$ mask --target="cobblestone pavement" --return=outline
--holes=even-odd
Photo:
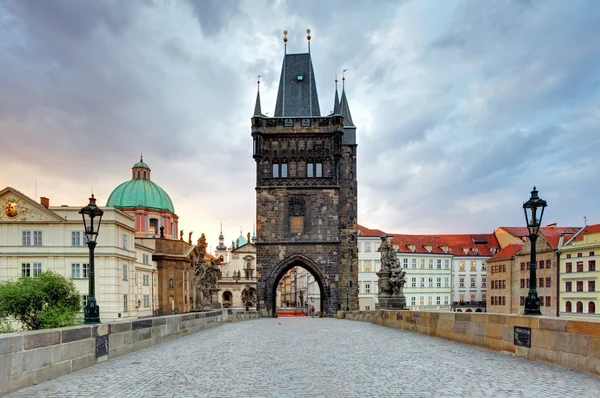
[[[427,336],[362,322],[332,319],[304,318],[270,318],[223,325],[117,358],[15,393],[11,397],[51,396],[136,397],[175,397],[188,396],[217,397],[508,397],[600,397],[600,379],[594,376]]]

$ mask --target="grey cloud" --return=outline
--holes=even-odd
[[[194,16],[198,19],[201,29],[205,36],[212,36],[220,33],[227,28],[233,17],[240,12],[240,8],[241,2],[234,0],[189,0]]]

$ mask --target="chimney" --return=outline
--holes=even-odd
[[[40,197],[40,204],[46,208],[50,207],[49,206],[49,198],[45,197]]]
[[[546,226],[549,228],[556,228],[557,224],[557,223],[558,222],[554,221]]]

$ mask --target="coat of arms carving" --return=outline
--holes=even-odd
[[[304,216],[305,214],[305,200],[303,196],[294,195],[296,196],[290,196],[288,199],[289,216]]]

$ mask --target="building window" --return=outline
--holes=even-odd
[[[521,270],[525,270],[525,262],[521,262],[520,265]]]
[[[545,283],[547,288],[551,287],[551,277],[546,277],[546,283]]]
[[[572,303],[569,301],[568,300],[565,304],[565,312],[569,312],[568,313],[572,312]]]
[[[365,286],[365,293],[370,293],[370,283],[366,283]]]
[[[539,269],[543,269],[544,267],[544,260],[539,260],[538,267]]]
[[[486,283],[486,277],[483,277],[482,280],[482,288],[487,288]]]
[[[416,258],[412,258],[411,261],[411,267],[414,269],[418,268],[417,267],[417,260]]]
[[[449,259],[445,259],[444,262],[444,267],[445,269],[449,269]]]
[[[472,271],[476,271],[476,261],[471,261],[470,270]]]
[[[544,306],[544,298],[543,296],[539,296],[540,302],[540,306]]]
[[[24,277],[30,277],[31,275],[31,264],[29,263],[22,263],[21,271],[22,270],[21,276]]]
[[[81,278],[81,264],[71,264],[71,278],[78,279],[76,278]]]
[[[411,306],[415,306],[416,304],[416,297],[411,297]]]
[[[433,263],[433,259],[428,259],[428,265],[429,269],[433,269],[434,268],[433,265],[434,265]]]
[[[447,305],[449,304],[449,297],[447,296],[445,296],[444,300],[444,304]]]
[[[369,242],[365,243],[365,252],[371,252],[371,244],[372,243]]]
[[[588,281],[588,291],[591,292],[595,292],[595,281]]]
[[[85,307],[87,306],[88,296],[89,295],[81,295],[81,311],[84,311]]]
[[[425,260],[426,259],[422,258],[420,260],[420,267],[421,269],[425,269]]]
[[[470,283],[471,281],[470,286],[471,288],[475,288],[476,286],[476,280],[475,278],[471,278]]]
[[[572,290],[572,283],[573,282],[569,281],[565,283],[565,291],[567,292],[571,292]]]
[[[148,295],[143,295],[143,302],[144,308],[149,308],[150,306],[150,296]]]
[[[487,271],[487,265],[485,261],[481,263],[483,264],[482,265],[481,270],[483,271]]]
[[[524,296],[520,296],[520,306],[523,306],[524,304],[525,297]]]
[[[463,261],[459,261],[459,271],[465,271],[465,262]]]
[[[436,267],[437,269],[441,269],[442,267],[442,261],[441,259],[437,259],[436,262]]]
[[[33,245],[36,246],[41,246],[42,244],[42,231],[33,231]]]
[[[571,254],[566,254],[566,258],[571,258]]]
[[[539,282],[538,284],[540,288],[544,287],[544,278],[539,278]]]
[[[417,279],[413,277],[412,279],[411,277],[411,287],[415,288],[416,286],[417,288]]]
[[[420,304],[422,307],[425,303],[424,298],[425,300],[424,296],[420,296]]]
[[[422,277],[420,279],[420,287],[425,287],[425,279],[426,278]]]
[[[460,288],[464,288],[465,286],[465,280],[464,278],[460,278],[459,281],[459,286]]]
[[[149,255],[147,254],[143,254],[143,258],[142,260],[143,264],[149,264]]]
[[[124,310],[122,311],[127,312],[128,310],[128,296],[129,295],[125,294],[123,296],[123,306]]]
[[[589,260],[588,263],[588,271],[590,272],[595,271],[595,260]]]
[[[32,275],[33,277],[37,277],[42,271],[42,264],[40,263],[33,263],[32,266]]]
[[[158,219],[152,218],[149,221],[149,234],[152,235],[157,235],[158,233],[159,228],[158,225]]]
[[[404,258],[403,261],[403,268],[407,269],[408,267],[408,258]]]
[[[143,285],[148,287],[149,283],[150,276],[145,274],[144,276],[143,274]]]
[[[128,280],[128,266],[127,264],[123,264],[122,269],[122,279],[124,280]]]
[[[288,176],[288,167],[287,163],[282,163],[281,166],[281,177],[283,178],[287,178]]]
[[[433,278],[431,277],[429,278],[428,279],[428,287],[433,287]]]
[[[323,170],[322,163],[316,163],[315,166],[315,173],[317,178],[319,178],[323,176]]]
[[[571,262],[567,262],[566,264],[565,262],[566,272],[567,273],[571,273],[572,271],[572,264]]]
[[[446,277],[444,279],[444,287],[449,287],[449,279],[450,278]]]
[[[307,177],[311,178],[314,177],[314,165],[312,163],[308,163],[307,166]]]
[[[428,296],[428,305],[432,305],[433,303],[433,298],[432,296]]]
[[[546,306],[550,307],[551,305],[551,298],[552,297],[549,296],[545,297],[546,305]]]
[[[582,253],[577,253],[577,257],[582,257]]]
[[[123,249],[127,249],[128,247],[128,238],[127,234],[123,234],[122,237],[122,247]]]
[[[272,166],[272,177],[275,178],[279,178],[279,164],[275,163],[273,163]]]
[[[22,245],[25,246],[30,246],[31,244],[31,231],[22,231]]]
[[[436,305],[441,305],[441,296],[436,296]]]
[[[525,279],[521,279],[520,282],[520,286],[521,288],[525,288]]]
[[[436,278],[436,287],[442,287],[442,285],[441,278]]]
[[[590,257],[595,255],[595,252],[594,251],[590,251],[589,254]]]
[[[89,275],[90,271],[89,264],[83,263],[82,266],[82,277],[84,278],[88,278],[91,276]]]
[[[547,269],[551,268],[552,263],[551,260],[546,260],[546,268],[549,268]]]
[[[576,267],[577,265],[577,272],[583,272],[583,261],[578,261]]]
[[[85,235],[83,231],[73,231],[71,232],[72,246],[84,246],[86,242],[86,238]]]
[[[583,313],[583,303],[580,301],[579,300],[576,304],[576,312],[579,313]]]
[[[595,304],[594,302],[590,302],[588,305],[588,313],[594,314],[595,312]]]
[[[371,262],[369,261],[365,261],[364,266],[364,272],[371,272]]]

